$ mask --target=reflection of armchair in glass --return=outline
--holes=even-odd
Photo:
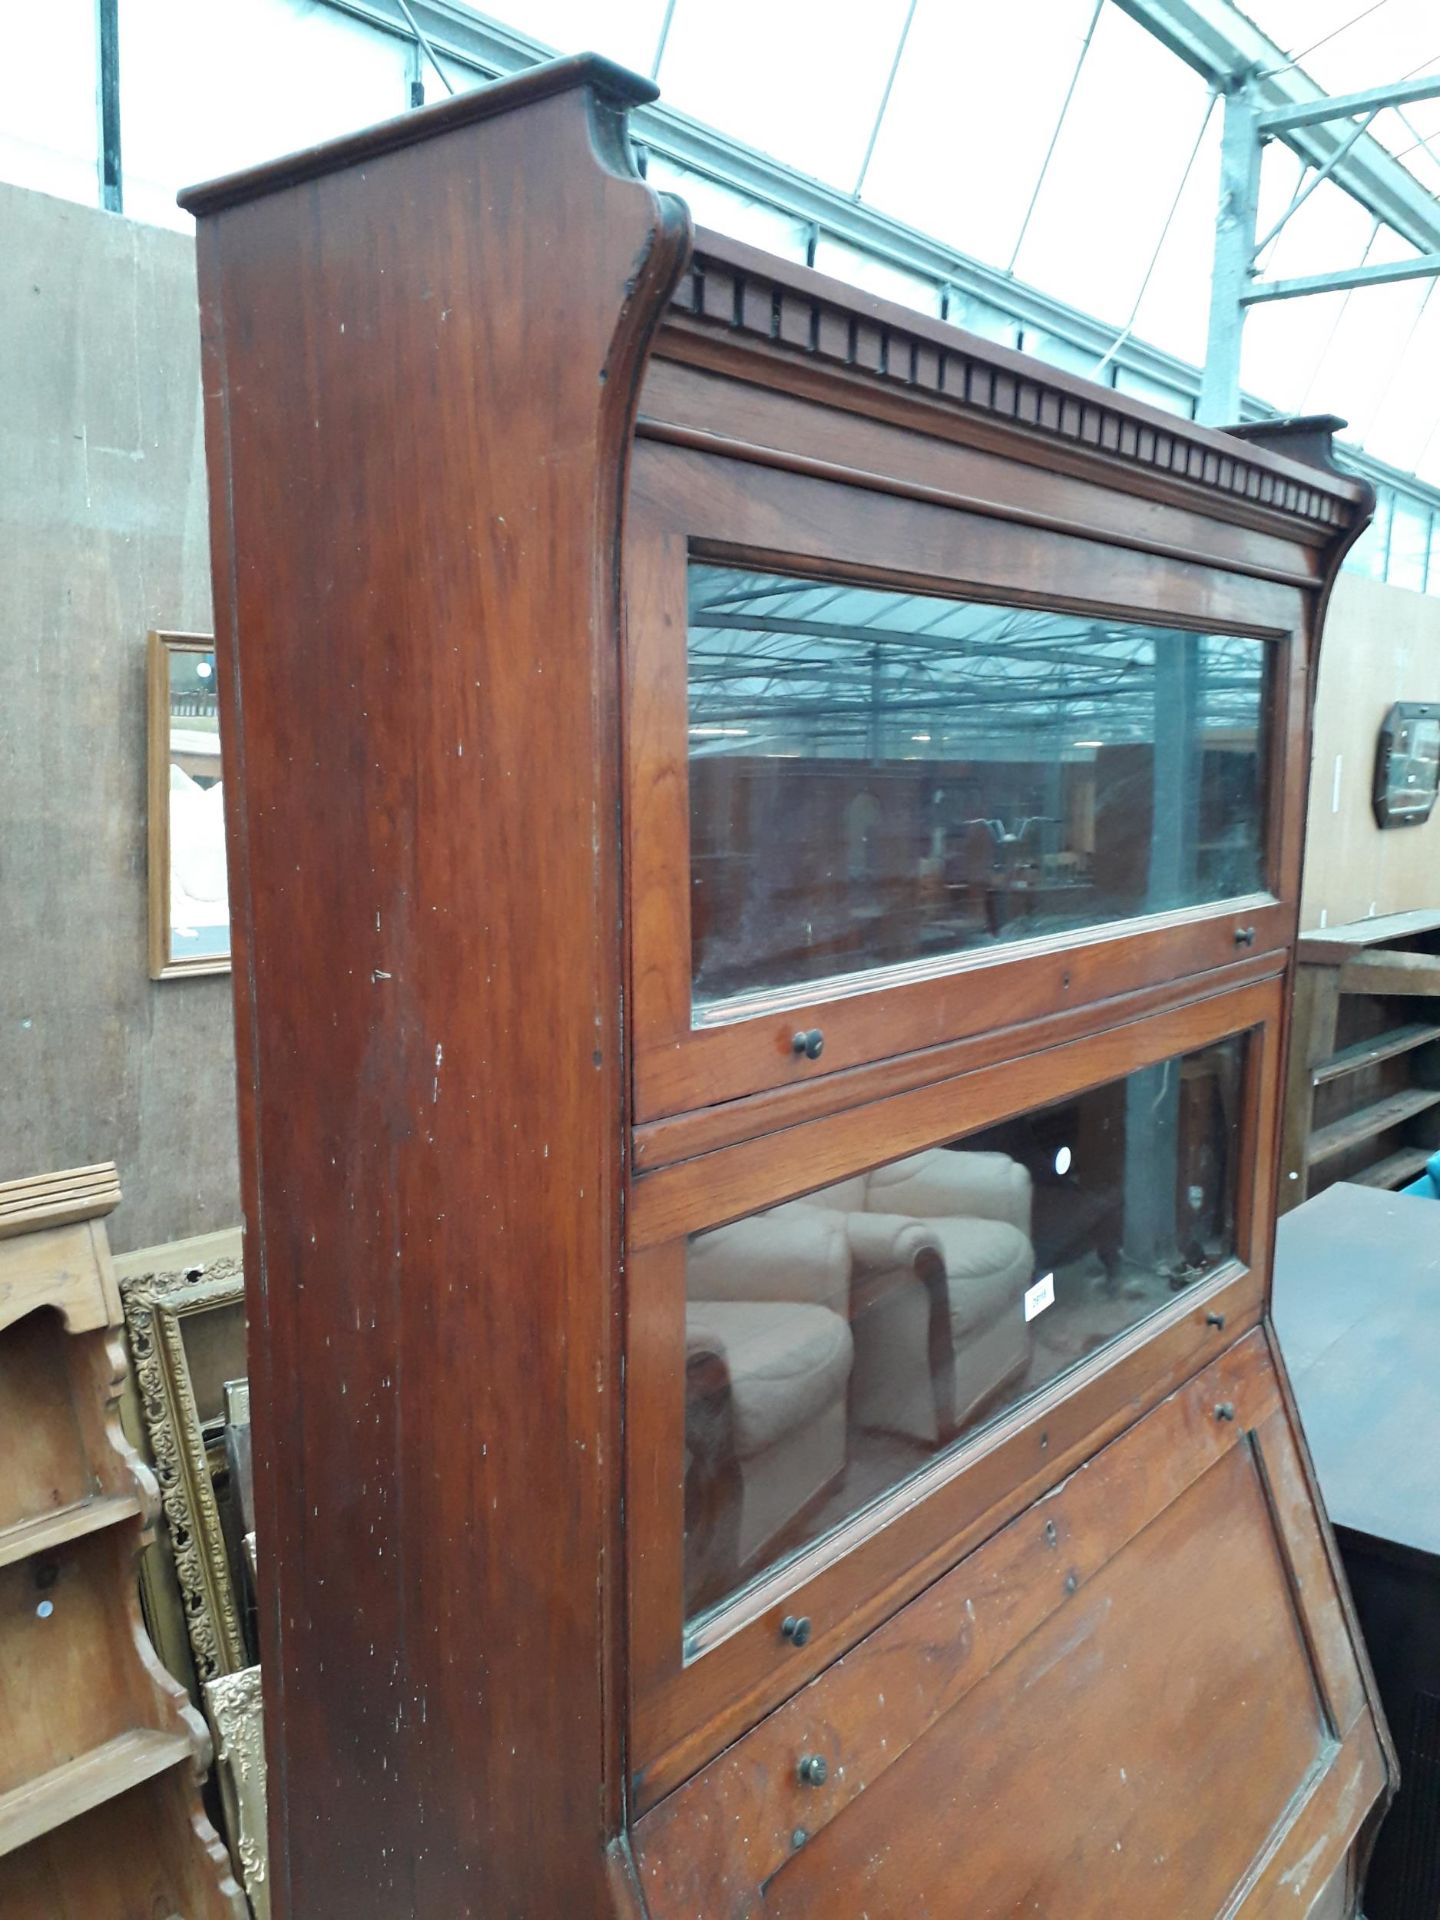
[[[802,1204],[785,1206],[691,1238],[687,1251],[686,1493],[688,1602],[691,1608],[723,1595],[746,1566],[770,1556],[785,1529],[829,1490],[846,1465],[846,1391],[853,1361],[849,1311],[851,1256],[842,1221]]]
[[[1022,1299],[1034,1273],[1030,1232],[1031,1186],[1028,1172],[1005,1154],[934,1150],[917,1154],[811,1195],[804,1205],[842,1212],[853,1262],[852,1320],[855,1348],[850,1414],[855,1423],[934,1443],[947,1440],[1029,1365],[1031,1345]]]

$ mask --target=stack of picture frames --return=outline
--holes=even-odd
[[[269,1918],[262,1708],[255,1626],[255,1555],[243,1274],[237,1230],[134,1253],[117,1264],[132,1366],[127,1425],[150,1459],[159,1485],[164,1523],[142,1563],[142,1601],[154,1637],[172,1671],[185,1677],[208,1719],[214,1740],[220,1811],[234,1862],[256,1920]]]

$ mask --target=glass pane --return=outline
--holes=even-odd
[[[710,0],[677,0],[657,75],[665,104],[832,185],[853,190],[884,94],[888,70],[904,23],[908,0],[866,0],[862,31],[856,18],[839,19],[830,0],[789,0],[779,7],[770,0],[730,0],[723,7]]]
[[[608,0],[600,7],[591,0],[523,0],[523,5],[482,9],[499,17],[548,48],[562,53],[597,52],[644,75],[651,72],[666,12],[666,0]]]
[[[1386,579],[1389,584],[1419,591],[1425,590],[1432,514],[1424,507],[1397,494],[1391,524]]]
[[[400,35],[383,32],[310,0],[138,0],[121,0],[119,26],[125,212],[133,218],[189,230],[194,222],[174,204],[178,189],[401,114],[408,106],[413,47]],[[223,71],[224,85],[212,84]]]
[[[1391,489],[1381,486],[1377,490],[1375,514],[1369,526],[1350,549],[1343,563],[1345,568],[1379,580],[1384,579],[1391,518],[1396,497]]]
[[[1253,893],[1263,888],[1264,714],[1269,647],[1255,640],[690,564],[688,641],[693,1015],[697,1025],[747,1012],[755,997],[855,974]]]
[[[863,200],[906,224],[993,266],[1004,268],[1009,261],[1094,10],[1093,0],[1006,0],[1004,5],[957,5],[954,0],[918,0],[863,185]],[[1023,100],[995,78],[1014,71],[1023,48]]]
[[[809,230],[807,221],[677,164],[652,148],[647,157],[646,179],[655,190],[672,192],[686,201],[696,226],[714,230],[799,263],[805,262]]]
[[[939,315],[941,290],[939,283],[892,265],[843,242],[823,234],[817,240],[813,264],[819,271],[933,317]]]
[[[1118,392],[1130,394],[1179,417],[1194,418],[1194,402],[1192,397],[1178,389],[1148,378],[1121,364],[1116,367],[1114,385]]]
[[[1027,325],[1021,331],[1020,350],[1053,366],[1061,368],[1091,379],[1098,377],[1096,371],[1098,356],[1095,350],[1038,327]]]
[[[1235,1253],[1235,1200],[1245,1039],[1239,1035],[876,1169],[688,1240],[686,1261],[685,1546],[687,1616],[693,1617],[880,1498],[938,1454],[994,1420],[1161,1308]]]
[[[0,179],[92,205],[98,203],[97,34],[95,0],[52,0],[44,7],[6,7],[0,29]]]

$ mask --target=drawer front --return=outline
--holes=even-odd
[[[1321,1895],[1385,1779],[1385,1765],[1329,1558],[1264,1333],[1258,1330],[974,1553],[639,1823],[636,1847],[654,1920],[690,1914],[998,1917],[1028,1911],[1076,1916],[1302,1913]]]

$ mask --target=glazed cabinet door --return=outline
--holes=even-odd
[[[863,1912],[870,1920],[1000,1920],[1030,1912],[1082,1920],[1145,1915],[1186,1920],[1333,1913],[1334,1879],[1387,1775],[1330,1558],[1320,1534],[1266,1334],[1257,1329],[1002,1530],[639,1823],[637,1848],[652,1920],[696,1914],[800,1920]]]
[[[1107,1000],[1281,947],[1292,931],[1299,816],[1277,773],[1303,704],[1303,613],[1297,590],[945,509],[642,441],[636,450],[627,559],[627,786],[636,1116],[642,1121],[817,1080],[846,1068]]]
[[[635,1180],[630,1211],[628,1429],[633,1786],[647,1807],[1120,1429],[1257,1321],[1265,1294],[1281,981],[1277,977],[1095,1034],[689,1159]]]

